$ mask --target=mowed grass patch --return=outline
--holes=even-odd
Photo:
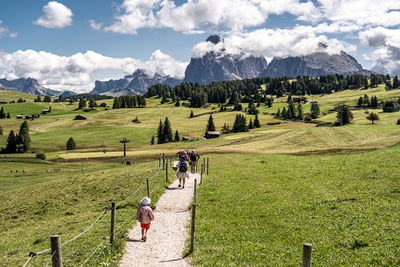
[[[81,173],[81,165],[63,164],[51,165],[62,170],[58,173],[52,173],[50,178],[47,173],[34,176],[26,172],[26,177],[18,177],[22,183],[19,188],[0,193],[0,200],[2,204],[0,215],[0,257],[4,266],[21,266],[28,259],[27,253],[41,251],[50,247],[49,236],[56,234],[61,235],[61,243],[69,240],[89,227],[102,213],[105,207],[109,207],[112,200],[117,202],[116,242],[113,246],[109,246],[110,222],[110,211],[106,211],[105,215],[100,220],[89,232],[62,247],[63,261],[64,266],[80,266],[102,241],[104,246],[98,250],[87,264],[98,266],[102,264],[115,266],[122,254],[125,243],[125,233],[136,223],[135,219],[137,206],[141,198],[147,195],[146,188],[146,178],[150,178],[151,197],[153,206],[165,189],[165,177],[158,167],[158,162],[152,161],[131,166],[116,164],[105,164],[90,162],[84,162],[84,174]],[[30,260],[30,266],[45,266],[51,255],[39,255]],[[34,166],[35,162],[27,163],[13,166],[39,171],[41,167]],[[24,180],[29,178],[37,182],[33,184],[27,184]],[[9,177],[13,182],[20,183],[15,177]]]
[[[207,266],[299,266],[302,258],[302,243],[313,243],[313,265],[338,266],[399,266],[400,256],[398,249],[400,242],[397,237],[400,232],[400,190],[399,147],[394,148],[364,153],[302,156],[245,154],[215,155],[210,158],[210,175],[205,177],[202,185],[198,188],[195,251],[191,258],[194,265]]]

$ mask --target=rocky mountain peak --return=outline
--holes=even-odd
[[[223,39],[218,35],[210,35],[206,40],[206,42],[210,42],[214,44],[217,44],[223,41]]]

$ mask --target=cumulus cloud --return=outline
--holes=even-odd
[[[322,51],[332,54],[336,54],[342,51],[351,52],[356,50],[356,46],[352,45],[340,40],[332,38],[331,39],[324,35],[317,35],[317,31],[314,27],[308,26],[298,26],[291,29],[262,29],[247,33],[238,34],[234,34],[224,39],[224,41],[217,44],[209,42],[202,42],[196,45],[193,49],[193,56],[199,57],[210,51],[218,52],[223,51],[228,54],[241,54],[245,56],[251,55],[258,56],[263,56],[269,58],[276,56],[280,57],[291,56],[300,56]],[[328,48],[321,48],[320,43],[328,44]]]
[[[368,47],[373,49],[373,52],[367,57],[376,62],[375,66],[373,68],[374,71],[381,73],[393,75],[400,75],[400,29],[389,29],[382,27],[376,27],[363,31],[359,33],[359,37],[362,44]]]
[[[17,37],[18,34],[14,32],[10,32],[10,31],[7,26],[2,26],[2,22],[0,19],[0,39],[4,37],[8,37],[13,38]]]
[[[102,28],[102,23],[97,23],[93,20],[89,20],[90,26],[92,29],[97,30],[101,30]]]
[[[69,90],[82,92],[91,90],[94,86],[93,74],[97,71],[110,70],[118,70],[125,74],[130,74],[139,68],[150,74],[154,74],[155,72],[177,78],[183,78],[185,68],[188,63],[177,61],[170,56],[158,50],[153,53],[148,61],[144,61],[128,57],[122,58],[116,58],[108,57],[92,51],[88,51],[84,53],[77,53],[69,57],[56,55],[48,52],[29,50],[19,50],[13,53],[0,52],[0,77],[4,77],[10,79],[31,77],[36,79],[44,86],[52,89],[61,90]]]
[[[69,8],[62,4],[58,2],[54,1],[50,1],[48,4],[43,7],[43,15],[37,19],[34,23],[34,24],[42,26],[48,28],[58,28],[56,29],[64,28],[71,25],[72,23],[72,18],[73,14],[71,10]]]
[[[260,25],[266,22],[268,15],[288,13],[295,15],[299,20],[316,21],[320,18],[320,13],[311,1],[301,2],[298,0],[220,0],[216,1],[212,0],[190,0],[178,6],[171,0],[124,0],[118,9],[118,13],[113,24],[105,28],[106,31],[116,32],[126,34],[137,34],[137,30],[143,28],[170,28],[176,31],[187,33],[198,33],[207,30],[220,30],[241,31],[246,28]]]

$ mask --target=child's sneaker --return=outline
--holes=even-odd
[[[180,183],[178,186],[179,187],[181,187]]]
[[[146,243],[147,238],[145,235],[143,238],[144,243],[145,241]]]

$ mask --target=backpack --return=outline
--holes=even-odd
[[[197,159],[197,154],[195,153],[191,153],[190,160],[192,161],[196,161]]]
[[[186,161],[181,161],[180,163],[179,172],[187,172],[188,166]]]

